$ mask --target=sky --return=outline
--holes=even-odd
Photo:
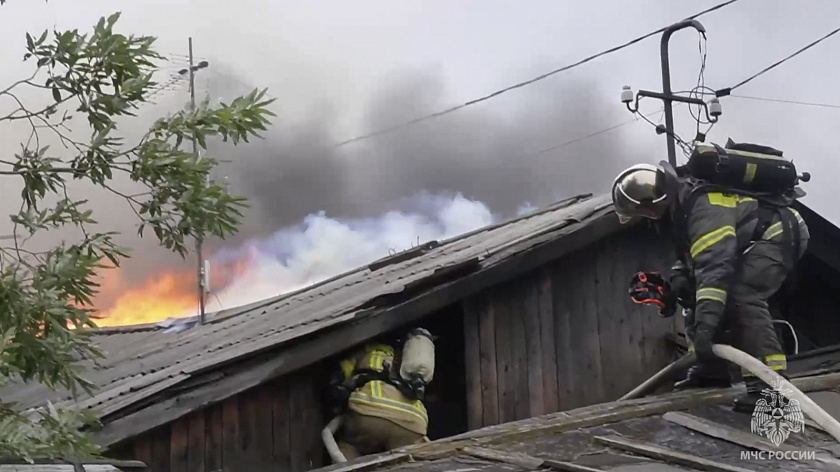
[[[28,74],[30,64],[21,62],[27,31],[36,34],[48,28],[90,30],[98,19],[120,10],[119,32],[157,36],[157,50],[172,59],[163,72],[172,73],[184,66],[191,36],[196,58],[211,64],[196,75],[198,96],[228,100],[255,87],[268,87],[277,116],[263,139],[235,148],[215,144],[208,150],[223,162],[215,176],[230,183],[231,192],[248,196],[251,206],[238,235],[226,241],[208,240],[205,249],[220,268],[216,278],[225,287],[210,301],[224,306],[298,287],[428,239],[454,235],[575,194],[606,192],[616,172],[635,163],[666,159],[665,141],[649,124],[634,118],[619,101],[621,88],[662,90],[658,37],[467,108],[399,130],[336,148],[338,142],[453,106],[563,66],[713,6],[717,1],[658,0],[610,1],[356,1],[157,1],[87,0],[83,2],[11,0],[0,8],[0,88]],[[742,0],[699,19],[707,27],[705,84],[714,89],[733,85],[830,31],[840,23],[840,11],[832,0],[812,0],[806,4],[777,0]],[[727,139],[776,146],[812,177],[804,202],[833,222],[840,222],[840,213],[832,194],[839,165],[830,139],[840,123],[840,110],[729,97],[721,99],[724,114],[708,136],[710,141],[725,143]],[[182,295],[186,288],[177,273],[190,274],[196,260],[179,261],[149,238],[134,238],[137,220],[105,194],[82,186],[72,190],[93,200],[93,207],[102,223],[127,234],[123,240],[143,256],[127,260],[119,272],[107,276],[101,305],[113,304],[127,290],[152,283]],[[836,36],[737,90],[739,95],[840,105],[836,57],[840,36]],[[675,91],[695,87],[701,62],[697,33],[685,29],[671,40],[671,77]],[[188,89],[182,80],[172,90],[163,91],[122,130],[138,137],[154,118],[177,110],[188,102]],[[20,200],[16,181],[0,182],[0,206],[3,216],[14,212]],[[23,130],[0,124],[0,153],[17,151]],[[677,133],[690,140],[695,127],[686,107],[675,107]],[[236,270],[224,265],[240,260],[262,261]],[[642,101],[642,113],[657,112],[660,102]],[[631,123],[586,139],[577,139],[625,122]],[[0,235],[9,233],[11,224],[0,219]],[[253,285],[265,285],[257,294],[243,293]],[[453,211],[464,225],[452,223]],[[270,279],[288,280],[275,287]]]

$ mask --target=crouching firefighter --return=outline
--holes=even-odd
[[[432,335],[425,329],[415,328],[406,335],[400,352],[395,353],[394,347],[387,343],[371,343],[340,363],[341,372],[334,374],[330,387],[333,404],[339,406],[332,414],[343,413],[337,439],[338,448],[347,460],[396,448],[427,441],[428,415],[423,402],[426,387],[433,379],[435,354]]]
[[[780,151],[765,146],[733,143],[730,139],[726,147],[698,145],[691,155],[687,164],[676,169],[663,160],[658,167],[644,164],[633,166],[616,176],[611,195],[622,224],[637,216],[659,221],[669,230],[680,257],[669,278],[678,294],[666,296],[668,290],[644,292],[634,298],[658,299],[663,317],[674,314],[673,302],[677,297],[686,309],[686,333],[699,361],[689,370],[687,378],[676,385],[676,389],[731,386],[727,362],[712,353],[712,343],[730,344],[762,361],[773,370],[786,377],[786,358],[776,335],[767,301],[781,286],[807,248],[809,233],[804,220],[791,206],[795,199],[805,194],[797,186],[800,180],[792,163],[785,159]],[[734,410],[751,413],[766,384],[749,371],[742,371],[748,393],[735,399]],[[686,281],[693,290],[685,291]],[[806,173],[801,180],[810,180]]]

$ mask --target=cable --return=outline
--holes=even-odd
[[[840,32],[840,27],[807,45],[790,55],[782,59],[753,75],[731,87],[716,91],[716,96],[720,97],[730,95],[732,91],[746,84],[796,56],[816,45],[828,38]]]
[[[609,127],[565,142],[528,154],[522,157],[530,157],[542,154],[562,148],[577,142],[591,138],[605,133],[630,124],[636,123],[638,120],[634,118]],[[663,108],[656,111],[640,116],[645,117],[651,116],[661,112],[665,109]]]
[[[759,97],[740,95],[730,95],[730,97],[744,99],[760,101],[780,103],[793,104],[799,105],[820,107],[836,109],[840,109],[840,105],[820,103],[816,102],[806,102],[790,100],[778,99]]]
[[[413,119],[402,124],[378,130],[365,135],[351,138],[338,143],[333,147],[340,147],[355,142],[398,130],[420,122],[439,117],[470,106],[489,100],[509,91],[535,83],[558,73],[566,71],[608,54],[621,50],[657,34],[664,32],[671,24],[622,44],[588,57],[577,62],[551,71],[531,79],[499,90],[479,98],[468,101],[460,105],[454,106],[419,118]],[[702,11],[685,19],[694,19],[717,10],[734,3],[739,0],[730,0]]]

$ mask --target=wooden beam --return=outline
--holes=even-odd
[[[808,448],[797,448],[783,444],[777,446],[762,436],[745,432],[707,419],[681,412],[670,412],[663,415],[663,419],[703,434],[751,449],[770,452],[783,451],[814,451],[817,461],[824,463],[840,466],[840,461],[828,454]]]
[[[755,472],[748,469],[726,464],[662,447],[651,443],[629,439],[618,436],[595,436],[593,439],[600,444],[625,451],[670,463],[691,467],[700,470],[711,472]]]
[[[572,463],[563,461],[549,460],[548,459],[543,461],[543,466],[548,468],[564,472],[604,472],[604,469],[598,469],[587,466]]]
[[[543,460],[526,454],[506,452],[486,448],[476,447],[465,447],[462,452],[471,456],[483,459],[510,464],[527,469],[535,469],[540,468],[543,464]]]

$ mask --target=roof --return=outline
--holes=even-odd
[[[97,388],[93,398],[82,392],[75,396],[66,391],[53,391],[37,383],[8,383],[0,388],[0,398],[23,409],[39,407],[50,401],[65,406],[97,409],[104,426],[96,436],[101,445],[110,446],[277,377],[319,361],[374,336],[399,327],[475,293],[564,256],[622,228],[614,214],[609,194],[599,196],[585,195],[570,198],[540,210],[443,241],[432,241],[297,291],[211,315],[205,325],[185,326],[147,325],[101,329],[94,339],[107,356],[95,365],[88,363],[87,377]]]
[[[384,472],[433,472],[454,470],[523,472],[544,469],[581,472],[607,470],[614,472],[672,472],[692,470],[737,471],[824,471],[840,469],[840,444],[809,419],[805,420],[804,432],[793,432],[781,445],[776,446],[764,437],[751,432],[751,415],[732,412],[729,402],[744,391],[742,384],[729,389],[711,389],[669,393],[633,400],[611,402],[480,429],[454,437],[392,451],[322,468],[319,472],[379,471]],[[806,371],[815,365],[832,364],[837,371],[840,350],[836,346],[827,352],[803,355],[799,359],[791,358],[790,371],[799,376],[791,382],[835,418],[840,418],[840,372],[812,376]],[[767,456],[767,452],[796,450],[814,454],[778,458]],[[766,451],[762,458],[757,451]]]
[[[101,330],[95,340],[107,356],[96,365],[88,364],[87,378],[98,388],[94,397],[81,393],[75,398],[66,391],[54,392],[39,384],[10,384],[0,389],[2,400],[16,402],[21,409],[41,406],[48,400],[69,406],[97,408],[106,427],[100,433],[100,443],[109,445],[175,419],[195,409],[223,399],[279,375],[332,355],[365,339],[401,325],[470,294],[570,252],[619,227],[608,195],[594,197],[585,194],[504,223],[490,226],[445,241],[428,243],[292,293],[215,314],[208,323],[179,332],[152,325]],[[352,324],[353,336],[342,336],[337,328]],[[200,395],[195,391],[212,382],[214,391]],[[317,343],[302,343],[304,338],[318,332]],[[247,358],[247,375],[228,366],[241,366]]]

